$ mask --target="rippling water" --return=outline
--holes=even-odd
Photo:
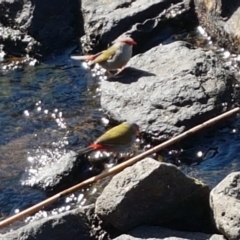
[[[98,83],[95,78],[87,77],[91,75],[84,75],[87,71],[82,66],[72,62],[68,55],[63,55],[35,67],[28,66],[14,71],[4,71],[0,72],[0,123],[1,130],[0,135],[0,206],[2,217],[14,213],[15,209],[23,209],[39,201],[45,197],[40,191],[21,186],[21,181],[23,178],[25,170],[33,166],[42,166],[56,160],[66,151],[80,145],[84,146],[103,131],[104,127],[101,123],[101,119],[103,115],[99,108]]]
[[[99,99],[99,86],[97,78],[91,76],[90,72],[71,60],[67,54],[55,58],[35,67],[28,66],[14,71],[0,72],[0,152],[0,206],[2,217],[13,214],[16,208],[22,210],[36,203],[45,198],[44,193],[21,185],[25,170],[34,167],[43,166],[55,161],[68,150],[80,146],[84,146],[101,134],[104,130],[102,119],[104,115],[100,108]],[[197,177],[213,187],[229,173],[240,169],[240,161],[239,147],[240,143],[239,124],[240,123],[238,116],[220,126],[212,128],[185,141],[167,152],[163,153],[164,158],[169,162],[173,158],[184,172],[190,176]]]

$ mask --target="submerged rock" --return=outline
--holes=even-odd
[[[15,240],[19,239],[30,240],[34,239],[43,240],[51,239],[52,240],[59,240],[74,239],[89,240],[91,239],[90,234],[90,227],[84,210],[79,209],[75,209],[64,213],[44,218],[44,219],[34,221],[30,223],[25,226],[11,232],[4,234],[0,235],[0,240]]]
[[[211,191],[210,198],[210,204],[213,211],[214,220],[219,231],[229,240],[240,240],[240,211],[239,213],[240,205],[240,172],[235,172],[230,174],[224,179]]]
[[[84,157],[78,158],[76,152],[70,151],[64,155],[61,159],[59,159],[57,163],[55,163],[50,166],[46,166],[40,169],[36,176],[30,178],[24,182],[24,185],[37,188],[48,192],[49,193],[53,193],[58,192],[74,185],[98,173],[96,169],[90,170],[90,165]]]
[[[212,234],[208,234],[197,232],[186,232],[178,231],[171,229],[154,226],[141,226],[125,234],[121,235],[113,239],[116,240],[157,240],[155,239],[162,240],[213,240],[225,240],[224,236],[216,234],[210,235]]]
[[[120,173],[114,176],[98,198],[95,207],[95,212],[105,223],[110,225],[123,232],[130,230],[142,224],[161,225],[166,225],[181,229],[197,231],[209,231],[211,228],[210,218],[209,195],[210,191],[208,187],[200,182],[187,177],[174,165],[165,163],[161,163],[149,158],[147,158],[127,168]]]
[[[122,76],[111,80],[102,82],[101,106],[110,116],[119,121],[126,120],[136,122],[142,130],[146,129],[160,133],[160,140],[176,135],[214,116],[222,111],[222,103],[226,101],[229,102],[231,97],[231,75],[224,67],[222,62],[215,56],[213,52],[194,48],[189,44],[185,42],[172,42],[174,43],[155,47],[145,53],[137,55],[130,60],[126,69],[122,72]]]

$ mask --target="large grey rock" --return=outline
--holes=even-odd
[[[83,210],[72,210],[70,211],[56,215],[32,222],[23,227],[8,233],[0,235],[0,240],[31,240],[35,239],[42,240],[60,240],[73,239],[90,240],[90,227],[88,223],[88,220]]]
[[[230,240],[240,240],[240,211],[239,213],[240,205],[240,172],[235,172],[230,174],[224,179],[211,191],[210,198],[210,204],[212,209],[215,222],[217,227],[220,232]]]
[[[200,182],[187,177],[175,166],[171,164],[157,162],[151,158],[147,158],[127,168],[120,173],[113,177],[109,184],[105,188],[102,193],[98,198],[96,202],[95,209],[96,214],[106,223],[108,223],[121,231],[127,231],[141,224],[148,224],[159,225],[166,224],[183,229],[192,229],[200,231],[209,228],[210,220],[209,193],[210,191],[208,187]]]
[[[230,100],[231,76],[217,57],[210,51],[206,51],[199,49],[194,49],[191,45],[184,42],[176,42],[169,44],[155,47],[145,53],[137,55],[130,60],[127,69],[122,73],[122,77],[116,79],[112,81],[106,81],[102,82],[101,106],[111,116],[119,121],[130,120],[139,124],[141,129],[146,129],[159,132],[161,134],[160,139],[178,134],[189,128],[210,118],[222,110],[222,102]]]
[[[214,234],[208,234],[197,232],[185,232],[173,230],[171,229],[154,226],[141,226],[125,234],[121,235],[113,239],[116,240],[157,240],[155,239],[164,240],[215,240],[225,240],[225,239],[222,235]]]

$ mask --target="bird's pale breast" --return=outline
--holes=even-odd
[[[107,61],[103,63],[101,63],[102,67],[103,67],[106,69],[112,70],[121,68],[124,66],[125,66],[132,56],[132,45],[121,43],[121,44],[115,55],[110,59]]]

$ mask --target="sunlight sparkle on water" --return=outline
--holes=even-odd
[[[82,67],[86,69],[90,68],[89,67],[89,64],[87,62],[83,61],[82,63]]]
[[[209,45],[209,46],[213,44],[214,43],[210,40],[210,42],[209,40],[207,44]]]
[[[24,110],[24,114],[26,117],[30,116],[30,114],[28,110]]]
[[[198,25],[197,30],[201,35],[206,36],[207,36],[207,34],[205,30],[204,31],[203,27],[199,26]]]
[[[86,203],[86,199],[84,198],[80,203],[81,207],[82,206]]]
[[[68,204],[65,208],[66,211],[70,210],[71,208],[70,204],[69,206]]]
[[[77,202],[81,202],[84,198],[84,195],[83,194],[79,194],[78,199],[77,197]]]
[[[38,63],[39,62],[35,59],[29,62],[29,66],[36,66]]]
[[[37,106],[41,104],[41,101],[38,101],[35,105]]]
[[[200,151],[198,152],[197,153],[197,157],[200,157],[198,158],[203,157],[203,153],[204,152]]]
[[[15,209],[14,212],[14,214],[16,214],[20,212],[20,210],[19,209]]]
[[[109,119],[108,119],[104,117],[100,119],[102,120],[101,121],[104,126],[107,126],[109,123]]]
[[[66,152],[66,145],[69,145],[68,140],[66,136],[67,133],[66,128],[66,123],[63,117],[63,113],[57,109],[53,109],[52,114],[48,109],[43,110],[44,108],[41,101],[39,101],[35,104],[35,108],[31,113],[27,110],[23,111],[25,116],[31,116],[32,121],[41,123],[43,127],[42,130],[34,134],[36,138],[36,144],[40,144],[37,142],[44,142],[44,145],[36,145],[36,148],[33,148],[29,151],[28,151],[26,159],[30,166],[26,171],[25,179],[21,181],[22,185],[33,186],[36,182],[37,177],[43,167],[50,166],[58,161]],[[51,131],[47,131],[44,125],[45,121],[46,123],[50,122],[55,123],[55,130],[54,127]],[[53,118],[49,118],[50,115]]]
[[[97,192],[97,188],[95,187],[94,187],[91,192],[91,194],[95,194]]]
[[[59,112],[58,115],[59,118],[63,117],[62,116],[62,112]]]
[[[226,59],[230,57],[231,55],[229,51],[226,51],[224,52],[222,57],[224,58],[222,59]]]
[[[96,92],[100,93],[101,92],[101,88],[99,86],[97,89],[96,87]]]
[[[103,81],[107,80],[107,76],[100,76],[100,80]]]
[[[41,106],[37,107],[37,111],[39,112],[43,109],[40,107]]]
[[[28,162],[33,163],[34,161],[34,157],[30,156],[28,156],[27,159]]]

